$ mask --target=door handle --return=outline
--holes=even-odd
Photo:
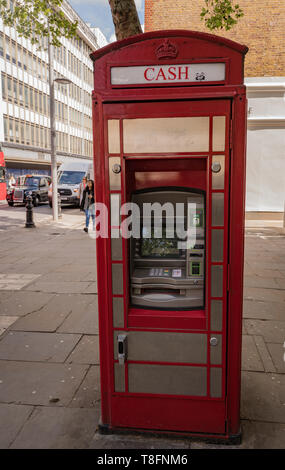
[[[123,365],[125,362],[127,358],[127,335],[125,334],[120,334],[117,336],[118,346],[118,360],[120,365]]]

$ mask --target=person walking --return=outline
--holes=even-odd
[[[88,178],[84,177],[83,176],[82,181],[79,186],[78,193],[77,198],[78,196],[79,202],[79,206],[81,210],[81,206],[83,195],[84,189],[86,188],[87,180],[87,179]]]
[[[92,218],[93,226],[93,230],[95,230],[95,208],[94,203],[95,205],[94,188],[94,184],[93,180],[88,180],[87,184],[83,192],[83,194],[80,208],[85,211],[86,218],[86,222],[83,231],[88,232],[90,217]]]
[[[11,190],[14,184],[15,186],[15,179],[13,174],[10,174],[8,182],[8,186]]]

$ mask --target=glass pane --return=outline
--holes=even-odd
[[[224,174],[225,168],[224,170],[225,162],[225,156],[223,155],[213,155],[212,160],[212,189],[224,189]],[[217,165],[220,165],[220,170],[217,172],[215,172],[215,167],[217,167]]]
[[[114,327],[121,328],[125,327],[124,326],[124,298],[120,297],[113,297],[113,323]]]
[[[112,291],[113,295],[123,295],[124,291],[123,286],[123,265],[121,264],[112,264]]]
[[[213,193],[212,196],[212,226],[223,226],[224,224],[224,194],[222,193]]]
[[[222,329],[223,306],[223,301],[221,300],[211,300],[211,330],[214,331],[221,331]]]
[[[211,397],[213,397],[217,398],[222,396],[222,369],[217,367],[210,369],[210,391]]]
[[[122,239],[120,238],[112,238],[111,241],[111,250],[112,260],[122,260]]]
[[[224,231],[220,229],[215,230],[214,228],[211,232],[212,241],[211,246],[211,258],[212,262],[222,262],[223,260],[223,238]]]
[[[178,152],[209,151],[209,117],[178,117],[173,118],[126,119],[123,124],[124,144],[124,151],[128,153],[159,152]]]
[[[213,151],[224,151],[225,149],[225,131],[226,117],[224,116],[217,116],[213,117]]]
[[[120,190],[121,188],[121,171],[120,173],[116,173],[112,170],[114,170],[114,165],[119,165],[121,164],[120,157],[112,157],[110,158],[109,159],[109,180],[110,190]]]
[[[112,194],[110,195],[111,205],[111,226],[116,226],[117,228],[120,224],[120,203],[121,198],[120,194]]]
[[[110,154],[119,153],[120,153],[120,139],[119,124],[119,120],[108,120],[108,150]]]
[[[211,296],[214,297],[222,297],[223,293],[223,266],[218,265],[215,265],[211,266]]]

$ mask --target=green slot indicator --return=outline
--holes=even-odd
[[[195,276],[199,276],[201,275],[200,270],[200,263],[198,262],[191,262],[190,267],[190,271],[191,275]]]

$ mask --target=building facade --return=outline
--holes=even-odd
[[[27,172],[40,173],[50,173],[50,164],[49,74],[47,46],[47,39],[43,38],[41,49],[33,46],[29,40],[19,37],[14,28],[5,27],[0,18],[0,71],[1,75],[0,92],[0,139],[5,158],[7,173],[16,176]],[[78,37],[70,39],[62,38],[60,47],[54,49],[54,62],[55,78],[68,78],[72,83],[68,85],[55,84],[56,146],[58,163],[70,159],[76,160],[85,159],[92,159],[93,149],[91,94],[93,87],[93,67],[89,54],[99,47],[95,35],[76,13],[68,3],[64,1],[62,8],[67,18],[73,21],[78,20]]]
[[[249,50],[245,60],[245,83],[247,87],[248,107],[247,164],[247,188],[246,207],[247,211],[258,211],[283,212],[285,197],[284,189],[285,185],[285,3],[278,0],[239,0],[239,4],[245,14],[230,31],[216,31],[212,34],[217,34],[248,46]],[[169,29],[183,29],[203,31],[209,33],[200,18],[200,12],[205,4],[204,0],[145,0],[145,31]],[[191,57],[195,56],[195,51],[189,51]]]

